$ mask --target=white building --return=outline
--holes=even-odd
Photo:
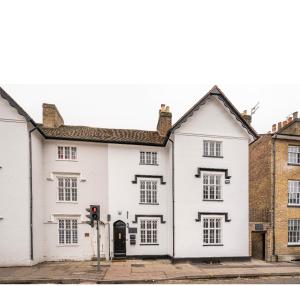
[[[176,259],[244,259],[249,257],[248,228],[248,144],[257,137],[256,133],[216,85],[178,121],[172,126],[169,108],[162,105],[156,131],[107,129],[65,125],[55,105],[43,104],[43,124],[37,124],[4,90],[0,88],[0,195],[0,266],[31,265],[44,261],[75,260],[92,259],[96,254],[96,230],[87,224],[86,208],[93,204],[101,206],[101,256],[107,259],[115,257],[168,257]]]

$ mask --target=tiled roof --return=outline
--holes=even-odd
[[[108,143],[131,144],[161,146],[164,144],[165,137],[160,136],[157,131],[151,131],[128,129],[117,129],[97,128],[81,126],[72,126],[64,125],[57,128],[44,128],[42,124],[38,124],[38,128],[40,129],[47,139],[74,140]]]

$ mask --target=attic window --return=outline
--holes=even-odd
[[[77,158],[77,148],[72,146],[58,146],[57,153],[59,161],[60,160],[76,160]]]
[[[204,142],[204,151],[203,156],[206,157],[214,157],[221,158],[222,156],[222,142],[218,141],[214,141],[206,140]]]
[[[143,165],[155,165],[159,164],[157,162],[157,152],[147,152],[141,151],[140,154],[140,164]]]
[[[288,149],[288,162],[289,164],[293,164],[300,165],[300,146],[289,146]]]

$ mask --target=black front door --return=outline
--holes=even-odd
[[[117,257],[126,257],[126,227],[125,223],[121,221],[118,221],[114,223],[114,256]]]

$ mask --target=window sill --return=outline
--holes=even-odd
[[[221,200],[215,199],[216,200],[211,199],[203,199],[203,201],[214,202],[222,202],[225,200]]]
[[[292,163],[288,163],[288,166],[300,166],[300,164]]]
[[[139,165],[144,166],[159,166],[159,164],[145,164],[139,163]]]
[[[140,244],[140,246],[159,246],[159,244]]]
[[[81,245],[78,244],[58,244],[57,247],[77,247]]]
[[[287,247],[300,247],[300,244],[288,244]]]
[[[159,203],[138,203],[141,205],[159,205]]]
[[[78,201],[56,201],[56,203],[60,203],[73,204],[78,204]]]
[[[290,208],[300,208],[300,204],[288,204],[287,207]]]
[[[222,244],[203,244],[204,247],[211,246],[225,246]]]
[[[56,159],[56,161],[60,161],[69,162],[78,162],[78,160],[66,159]]]
[[[225,157],[221,156],[213,156],[207,155],[203,155],[203,157],[210,158],[217,158],[221,159]]]

